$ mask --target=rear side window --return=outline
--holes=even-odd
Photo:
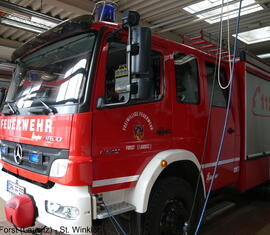
[[[176,85],[176,97],[178,102],[185,104],[199,104],[200,102],[199,81],[198,72],[198,68],[196,58],[192,56],[183,54],[181,53],[175,53],[174,58],[175,69]]]
[[[209,102],[211,102],[211,96],[212,98],[212,106],[224,108],[226,108],[228,95],[228,89],[225,90],[220,87],[218,83],[218,69],[216,65],[215,67],[215,64],[207,62],[206,64],[207,80],[208,88]],[[222,86],[226,86],[228,81],[226,71],[224,67],[220,67],[220,82]]]

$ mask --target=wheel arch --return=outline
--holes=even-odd
[[[144,169],[136,185],[130,192],[128,196],[128,200],[131,204],[135,206],[136,212],[141,213],[145,213],[147,209],[148,204],[151,191],[155,184],[158,180],[166,177],[175,176],[183,179],[189,183],[193,189],[194,192],[197,184],[198,174],[200,174],[199,191],[205,197],[205,184],[203,175],[200,169],[200,164],[195,156],[191,151],[176,149],[159,152],[153,159],[152,159]],[[166,160],[168,164],[165,168],[160,165],[162,160]]]

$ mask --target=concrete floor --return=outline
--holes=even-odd
[[[207,220],[200,230],[200,235],[270,235],[270,195],[266,197],[262,197],[255,192],[247,194],[240,195],[238,194],[230,196],[235,205],[229,209],[218,214]],[[2,226],[6,228],[12,227],[5,219],[3,207],[4,203],[0,199],[0,222],[0,230]],[[1,230],[0,235],[9,234],[18,235],[22,233],[6,233]],[[31,235],[28,233],[23,233],[26,235]],[[42,233],[43,235],[52,233]]]
[[[5,219],[4,208],[3,210],[4,206],[4,201],[0,199],[0,221],[4,221]]]
[[[200,235],[270,235],[270,196],[268,201],[263,199],[256,198],[245,195],[243,196],[239,196],[236,203],[233,207],[209,220],[203,225],[200,231]]]

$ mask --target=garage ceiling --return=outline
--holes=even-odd
[[[96,1],[90,0],[4,0],[0,0],[0,60],[8,61],[12,52],[18,47],[42,31],[46,30],[49,27],[43,22],[36,21],[33,17],[46,19],[53,23],[57,23],[84,14],[89,14],[94,7]],[[210,24],[204,20],[211,19],[204,11],[199,10],[203,18],[203,20],[183,9],[193,4],[201,2],[202,0],[129,0],[118,0],[118,11],[129,10],[137,10],[141,15],[142,25],[152,26],[154,32],[171,39],[181,41],[181,36],[185,35],[189,37],[196,37],[202,29],[206,34],[212,38],[218,38],[220,22]],[[241,17],[240,33],[268,26],[270,27],[270,0],[244,0],[248,5],[242,8],[246,10],[250,7],[253,8],[260,4],[261,10]],[[240,47],[244,48],[256,55],[270,53],[270,40],[268,41],[251,44],[247,44],[240,41]],[[229,29],[230,35],[235,34],[236,17],[229,20]],[[228,30],[227,23],[227,19],[223,23],[223,35],[226,39]],[[215,5],[220,5],[223,0],[204,0]],[[233,3],[239,4],[237,0],[230,0],[229,6]],[[20,27],[15,25],[20,21]],[[213,15],[220,17],[218,13]],[[231,36],[231,43],[234,38]],[[265,60],[270,62],[270,58]],[[225,5],[224,9],[228,9]]]

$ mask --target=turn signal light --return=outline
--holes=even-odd
[[[164,169],[168,164],[166,160],[162,160],[161,163],[161,165]]]
[[[67,160],[69,159],[55,159],[51,167],[50,176],[53,177],[64,177],[67,171],[69,161]]]

